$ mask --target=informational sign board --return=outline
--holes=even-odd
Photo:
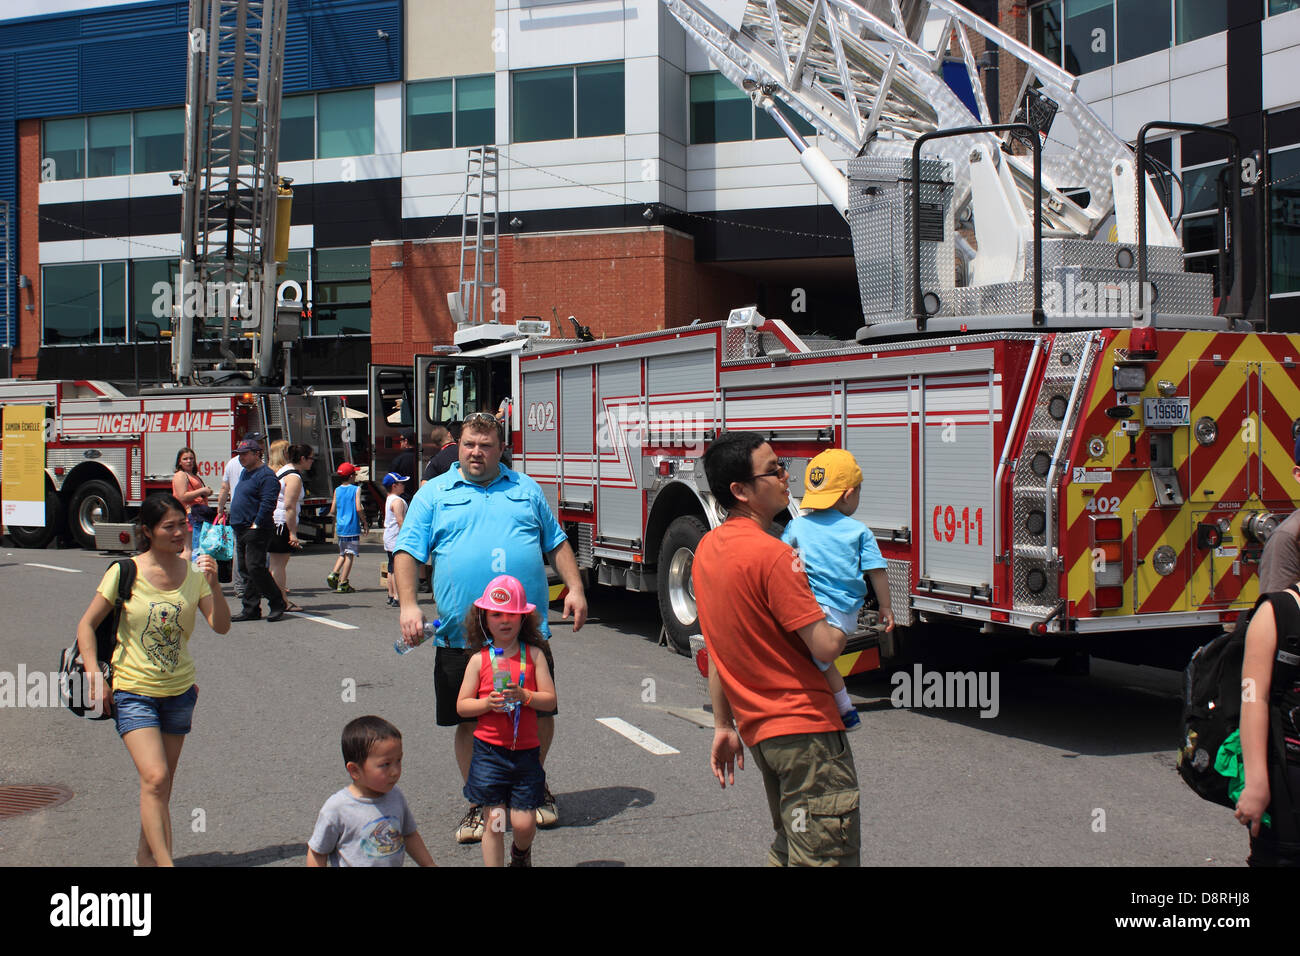
[[[3,444],[0,462],[0,499],[3,503],[3,524],[25,527],[39,527],[45,524],[44,468],[45,460],[44,427],[45,405],[6,405],[3,409]]]

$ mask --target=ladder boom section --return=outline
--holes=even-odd
[[[1045,137],[1043,204],[1044,223],[1049,234],[1090,239],[1114,211],[1114,174],[1117,164],[1132,163],[1132,151],[1076,93],[1077,78],[953,0],[747,0],[741,13],[739,0],[662,0],[724,75],[756,98],[777,97],[822,134],[855,155],[903,156],[907,151],[889,147],[892,141],[910,142],[931,131],[992,123],[973,41],[979,36],[1025,67],[1026,78],[1013,109]],[[942,140],[927,146],[927,155],[953,164],[955,201],[961,206],[969,199],[969,165],[975,138]],[[999,150],[997,162],[1008,161],[1023,204],[1032,204],[1033,184],[1030,157]],[[975,108],[959,95],[954,86],[964,87]],[[1068,197],[1087,195],[1085,207]],[[960,75],[954,84],[945,68]],[[1050,132],[1053,121],[1059,124],[1055,137]],[[997,141],[985,136],[989,148]]]
[[[173,372],[177,381],[197,381],[192,352],[195,337],[220,337],[221,366],[229,370],[245,364],[259,382],[270,377],[274,343],[276,264],[275,251],[278,138],[287,0],[189,0],[189,46],[184,169],[178,181],[182,188],[181,291],[176,297]],[[249,332],[258,342],[252,359],[238,358],[232,344]]]

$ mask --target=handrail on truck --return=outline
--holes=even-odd
[[[920,152],[923,145],[932,140],[973,134],[1011,132],[1025,135],[1016,139],[1032,147],[1033,157],[1034,201],[1034,252],[1032,324],[1037,328],[1046,324],[1042,303],[1042,181],[1041,154],[1042,146],[1037,129],[1023,123],[1006,124],[979,125],[932,131],[917,138],[913,144],[911,178],[913,318],[918,332],[924,331],[928,315],[924,307],[920,273]]]
[[[1239,241],[1241,177],[1240,137],[1228,129],[1188,123],[1156,120],[1143,124],[1138,133],[1136,151],[1138,273],[1138,307],[1133,319],[1134,328],[1151,324],[1147,313],[1154,302],[1146,303],[1148,254],[1146,230],[1146,137],[1150,130],[1210,133],[1228,138],[1232,145],[1232,191],[1229,223],[1233,262],[1231,286],[1226,286],[1226,246],[1221,243],[1219,252],[1221,316],[1234,320],[1242,318],[1241,295],[1241,245]],[[1225,229],[1225,240],[1230,233]]]

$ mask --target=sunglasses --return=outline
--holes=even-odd
[[[762,478],[773,477],[780,479],[784,479],[788,474],[785,461],[778,461],[775,469],[769,472],[753,475],[746,481],[754,481]]]

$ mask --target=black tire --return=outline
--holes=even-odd
[[[28,527],[20,526],[8,526],[7,532],[14,545],[21,548],[42,549],[46,547],[63,525],[62,502],[53,489],[47,487],[45,491],[45,505],[46,521],[45,525]]]
[[[91,480],[78,487],[71,497],[68,512],[69,529],[73,537],[82,548],[91,549],[95,547],[94,530],[97,523],[120,521],[123,513],[121,495],[116,487],[103,480]]]
[[[690,656],[689,637],[699,633],[691,571],[695,550],[708,528],[702,519],[692,516],[682,516],[673,520],[667,529],[661,544],[657,569],[658,599],[661,616],[669,642],[678,653],[686,656]]]

